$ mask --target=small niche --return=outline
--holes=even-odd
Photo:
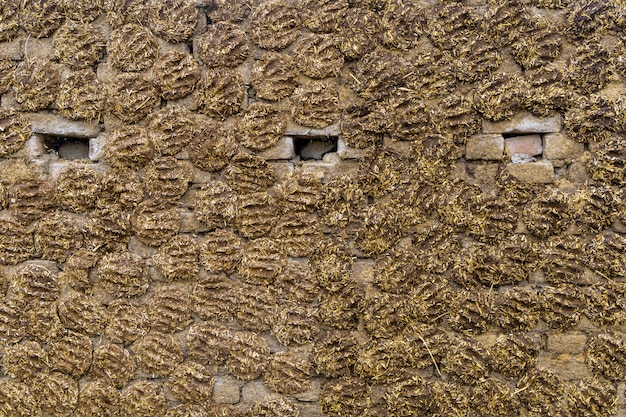
[[[337,152],[338,148],[338,136],[293,136],[295,154],[297,159],[304,161],[305,160],[322,160],[326,154]]]
[[[72,137],[49,136],[47,135],[43,137],[43,145],[47,152],[57,154],[60,159],[74,160],[87,159],[89,158],[89,139],[84,139]]]

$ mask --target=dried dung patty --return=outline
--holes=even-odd
[[[108,292],[115,297],[134,297],[142,295],[146,292],[149,286],[150,280],[145,262],[139,255],[129,252],[121,252],[117,253],[109,253],[104,256],[98,264],[98,273],[100,285]]]
[[[114,208],[121,212],[131,210],[139,203],[143,200],[144,194],[143,185],[138,174],[135,171],[125,167],[119,167],[108,171],[104,174],[99,195],[97,196],[96,205],[98,209],[108,210]],[[142,130],[131,132],[129,143],[123,143],[126,139],[122,137],[119,144],[122,150],[127,146],[132,146],[133,141],[138,141],[149,159],[152,154],[151,145],[145,141],[145,136],[141,137],[144,133]],[[125,166],[125,161],[117,161],[117,165]],[[142,166],[145,162],[140,158],[140,163]],[[127,151],[129,156],[133,153]],[[138,137],[133,137],[136,133]],[[108,157],[113,156],[109,153]]]
[[[55,274],[44,266],[34,263],[22,264],[14,273],[10,286],[14,296],[15,300],[23,303],[29,306],[33,306],[56,301],[60,293],[60,284]]]
[[[203,122],[199,123],[196,137],[192,138],[188,147],[189,158],[193,164],[204,171],[213,172],[221,170],[226,166],[237,151],[237,147],[234,136],[231,129],[219,122],[208,120]]]
[[[18,13],[19,11],[19,4],[16,2],[6,2],[0,11],[0,42],[6,42],[11,40],[18,34],[20,21]]]
[[[534,16],[529,20],[527,29],[522,32],[520,37],[512,46],[512,53],[517,62],[525,69],[537,68],[554,61],[559,56],[561,51],[562,39],[556,26],[547,18]]]
[[[503,74],[496,74],[482,81],[478,84],[475,98],[475,105],[478,111],[487,119],[491,121],[499,121],[509,119],[521,110],[525,105],[525,94],[527,87],[522,79],[518,77],[502,73]]]
[[[223,272],[229,274],[237,270],[241,259],[241,248],[242,244],[240,238],[231,231],[223,229],[218,229],[210,233],[207,233],[200,249],[200,260],[204,268],[213,273],[219,273]]]
[[[335,330],[325,330],[320,333],[315,342],[313,350],[313,361],[316,372],[328,378],[346,375],[351,372],[351,367],[356,363],[357,351],[357,338],[355,333],[349,331]]]
[[[195,30],[198,18],[198,9],[195,3],[182,0],[150,0],[147,2],[148,16],[148,26],[156,35],[168,42],[173,43],[177,43],[188,40]]]
[[[257,97],[272,101],[276,101],[290,95],[296,87],[297,69],[293,58],[289,55],[276,52],[267,52],[254,62],[251,72],[251,83],[256,93]]]
[[[266,340],[262,337],[252,332],[246,331],[238,331],[233,334],[232,347],[227,362],[227,367],[230,373],[236,377],[243,380],[252,380],[258,378],[266,369],[270,355],[270,349]]]
[[[182,331],[192,323],[192,307],[189,293],[176,286],[169,285],[158,288],[148,300],[147,306],[150,317],[150,326],[152,330],[168,333],[173,333]]]
[[[322,188],[322,184],[320,178],[313,174],[310,174],[303,171],[293,171],[282,176],[274,191],[284,209],[283,212],[296,211],[300,211],[313,212],[318,204]]]
[[[343,111],[340,121],[340,127],[342,134],[342,138],[348,146],[361,149],[382,144],[384,133],[388,132],[392,121],[382,106],[375,106],[365,103],[359,103],[350,106]]]
[[[64,331],[60,336],[48,342],[48,354],[50,361],[50,366],[52,369],[77,378],[86,374],[90,367],[93,353],[93,346],[89,337],[83,334],[70,331]]]
[[[201,69],[199,65],[190,54],[178,51],[168,51],[159,56],[154,65],[153,73],[160,92],[160,96],[165,100],[175,100],[185,97],[193,92],[201,76]]]
[[[276,239],[261,238],[249,241],[242,251],[243,253],[239,267],[239,275],[242,281],[248,284],[268,286],[273,283],[277,276],[281,274],[283,269],[287,262],[287,258],[281,249],[280,240]]]
[[[344,63],[344,58],[339,48],[338,40],[333,35],[312,34],[308,34],[298,41],[293,50],[294,58],[298,64],[299,71],[310,78],[321,79],[338,75]]]
[[[472,409],[479,415],[491,417],[514,417],[519,415],[520,404],[516,393],[511,391],[509,387],[504,381],[494,378],[488,378],[478,383],[472,390],[470,401]]]
[[[616,12],[615,5],[603,1],[591,0],[587,0],[579,2],[569,2],[565,8],[564,14],[565,20],[564,24],[565,31],[570,37],[577,40],[587,38],[592,38],[604,34],[614,25],[616,17]]]
[[[583,312],[584,302],[583,295],[579,287],[571,284],[562,284],[551,287],[545,287],[539,295],[539,301],[542,308],[541,318],[549,327],[557,329],[563,329],[575,326],[579,321]]]
[[[44,109],[49,107],[57,100],[61,78],[59,65],[44,59],[36,59],[32,60],[25,60],[20,63],[15,70],[12,87],[15,95],[15,99],[22,107],[25,111],[35,111]]]
[[[276,174],[273,167],[267,162],[263,158],[242,152],[238,152],[231,160],[230,164],[224,174],[227,184],[236,191],[242,194],[251,194],[265,191],[275,183],[276,178]],[[240,203],[244,202],[246,197],[241,197]]]
[[[489,325],[493,320],[493,299],[488,291],[479,289],[475,289],[471,291],[464,290],[458,293],[452,302],[451,313],[448,317],[448,324],[455,330],[470,335],[480,334],[485,332],[489,329]]]
[[[321,287],[331,292],[339,291],[348,283],[351,275],[351,271],[354,259],[347,243],[342,240],[330,238],[331,239],[323,239],[319,241],[309,259],[310,264],[314,275]]]
[[[69,119],[74,120],[99,121],[103,113],[107,96],[103,92],[103,88],[94,71],[90,69],[86,69],[72,73],[61,82],[59,89],[59,93],[57,104],[60,115]]]
[[[232,69],[220,67],[221,68],[208,69],[202,76],[197,86],[194,96],[195,101],[199,108],[199,112],[213,118],[224,119],[237,113],[240,111],[245,94],[245,88],[243,79],[241,75],[238,71]]]
[[[564,383],[558,375],[549,370],[541,368],[532,368],[524,375],[520,379],[517,384],[517,389],[519,393],[521,403],[527,408],[530,416],[557,415],[560,408],[559,403],[563,396],[564,392]]]
[[[166,386],[177,400],[189,403],[203,403],[211,400],[215,380],[210,370],[202,365],[194,362],[184,362],[175,369],[166,382]]]
[[[496,44],[492,42],[483,34],[479,34],[472,37],[466,42],[458,46],[453,53],[456,60],[454,71],[456,76],[460,81],[469,82],[477,82],[495,72],[499,66],[502,60],[502,56]]]
[[[248,107],[244,112],[241,118],[237,119],[235,126],[234,132],[240,143],[247,148],[255,150],[263,150],[274,146],[284,134],[287,128],[287,121],[285,115],[271,104],[255,103]]]
[[[609,331],[605,331],[597,334],[588,339],[585,351],[585,363],[594,373],[599,374],[612,381],[621,381],[626,379],[626,341],[621,334]]]
[[[55,56],[59,62],[73,70],[85,69],[90,67],[100,60],[103,54],[105,45],[104,37],[96,27],[87,23],[69,21],[62,26],[54,35],[53,44]]]
[[[237,290],[236,295],[236,315],[237,321],[244,329],[260,333],[271,329],[277,306],[272,293],[266,286],[242,284]]]
[[[113,31],[107,44],[108,58],[115,69],[125,72],[135,72],[147,70],[154,64],[158,55],[158,40],[148,29],[138,24],[131,23],[123,26]]]
[[[77,417],[109,417],[119,413],[119,404],[121,397],[120,392],[114,387],[104,382],[96,380],[97,381],[90,381],[80,388],[80,394],[79,403],[74,413]]]
[[[194,212],[196,218],[210,229],[225,227],[231,225],[237,214],[238,196],[228,185],[220,181],[213,181],[203,185],[201,189],[197,191]]]
[[[571,104],[572,96],[573,95],[571,89],[567,87],[564,71],[560,68],[555,66],[545,66],[526,72],[526,78],[534,92],[531,96],[527,98],[527,108],[534,114],[545,117],[553,114],[557,112],[565,113]]]
[[[21,149],[26,141],[31,137],[30,121],[22,114],[12,109],[0,109],[0,156],[5,157],[14,153]]]
[[[101,185],[101,177],[99,173],[88,165],[82,164],[71,164],[64,168],[58,175],[56,182],[56,187],[60,206],[65,210],[77,213],[83,213],[93,208]]]
[[[162,203],[173,204],[180,200],[186,192],[194,177],[193,171],[190,165],[187,161],[180,161],[172,156],[166,156],[152,160],[146,167],[143,178],[145,183],[146,197]]]
[[[293,97],[294,105],[292,112],[292,116],[297,123],[301,125],[316,128],[323,128],[339,121],[340,112],[339,105],[339,94],[336,88],[333,84],[326,82],[311,82],[300,86],[295,89]]]
[[[611,61],[609,52],[599,44],[593,43],[587,43],[577,48],[572,56],[568,61],[565,74],[571,86],[575,88],[580,94],[586,95],[597,92],[603,88],[609,83],[611,75]]]
[[[180,215],[176,209],[176,207],[166,203],[161,203],[151,200],[145,200],[138,205],[131,217],[131,224],[136,237],[141,242],[149,246],[160,246],[180,231]]]
[[[303,25],[312,31],[318,33],[328,33],[336,31],[345,14],[348,9],[348,0],[306,0],[302,5],[300,10]]]
[[[285,394],[292,394],[304,392],[310,389],[311,361],[307,355],[294,350],[279,352],[273,354],[264,375],[264,384],[273,391]]]
[[[69,256],[83,245],[84,237],[74,218],[66,213],[60,212],[56,212],[40,220],[37,225],[34,235],[35,251],[42,259],[53,260],[60,262],[65,262]]]
[[[169,409],[164,417],[210,417],[212,416],[207,409],[208,408],[201,405],[193,404],[181,404]],[[237,412],[233,408],[232,410],[224,411],[224,417],[229,416],[238,416]],[[216,404],[210,404],[210,409],[217,409],[221,407]],[[223,407],[228,408],[234,407],[230,405],[227,405]]]
[[[19,22],[21,27],[31,35],[37,38],[43,38],[48,37],[63,23],[64,15],[61,2],[57,0],[21,0],[19,8]]]
[[[250,49],[246,34],[240,27],[235,24],[226,22],[218,22],[208,26],[206,31],[197,41],[197,56],[203,63],[210,67],[235,67],[243,63],[248,57],[250,53]]]
[[[130,239],[131,229],[130,214],[126,212],[113,212],[105,209],[92,212],[92,216],[88,221],[86,226],[85,241],[85,248],[92,251],[112,251],[117,252],[125,250]]]
[[[154,265],[165,278],[168,281],[184,281],[195,280],[199,269],[199,249],[192,235],[181,234],[174,236],[160,247],[152,259]]]
[[[552,190],[545,189],[526,207],[526,215],[522,217],[524,223],[531,233],[539,237],[544,238],[559,234],[565,230],[568,225],[569,220],[568,211],[570,206],[569,201],[569,196],[562,191],[557,189]]]
[[[404,81],[403,76],[407,71],[403,70],[409,65],[402,55],[387,50],[382,48],[379,48],[367,53],[358,61],[352,66],[354,67],[353,74],[349,74],[347,80],[353,84],[352,89],[362,98],[371,102],[389,98],[396,89],[402,86]]]
[[[322,231],[319,223],[316,217],[312,214],[304,212],[291,212],[283,215],[278,221],[272,232],[272,236],[279,242],[282,249],[288,256],[295,257],[306,257],[311,254],[316,244],[322,238]]]
[[[110,112],[122,121],[126,123],[135,123],[140,121],[150,114],[156,106],[160,104],[159,94],[152,80],[145,75],[140,73],[124,73],[117,76],[114,82],[110,83],[107,93],[107,101]]]
[[[147,131],[139,126],[133,125],[121,128],[112,132],[104,148],[104,157],[108,164],[117,169],[122,169],[129,168],[133,170],[140,168],[149,162],[154,157],[154,145],[150,138]],[[110,185],[115,185],[114,181],[119,183],[120,179],[115,180],[111,177]],[[106,180],[103,188],[103,192],[107,193]]]
[[[313,276],[311,269],[307,264],[303,264],[297,261],[292,260],[288,260],[287,264],[280,275],[276,277],[273,288],[276,297],[279,303],[293,301],[305,304],[311,303],[315,300],[319,290],[319,286]]]
[[[15,68],[17,67],[17,63],[9,58],[8,57],[0,56],[0,94],[3,94],[10,90],[12,85]]]
[[[466,38],[474,29],[477,23],[477,19],[472,10],[467,6],[459,2],[453,1],[438,5],[433,11],[434,14],[427,25],[426,32],[436,46],[441,49],[453,49],[462,40]]]
[[[207,10],[207,14],[212,22],[223,22],[240,23],[245,20],[260,2],[257,0],[212,0],[212,7]]]
[[[273,321],[272,333],[277,339],[281,343],[288,346],[297,345],[303,345],[312,342],[316,337],[320,330],[317,312],[316,308],[301,306],[294,302],[286,304],[281,304]]]
[[[113,386],[118,389],[123,387],[130,383],[136,376],[136,370],[137,366],[134,358],[128,350],[116,344],[111,343],[107,343],[94,348],[92,365],[89,373],[97,380]]]
[[[292,44],[299,37],[301,22],[299,10],[291,2],[284,0],[273,0],[263,3],[257,7],[250,17],[250,27],[249,32],[251,41],[261,48],[271,50],[280,50],[285,48]]]
[[[423,32],[427,23],[426,12],[417,1],[411,0],[396,0],[387,2],[381,23],[381,38],[384,45],[402,50],[410,50],[418,45],[419,39]]]
[[[226,326],[210,321],[196,322],[191,326],[187,334],[186,339],[187,353],[190,358],[202,364],[217,365],[221,365],[225,364],[230,352],[232,346],[233,336],[232,332]]]
[[[135,23],[143,25],[147,24],[147,17],[148,9],[145,5],[145,0],[104,0],[104,9],[106,13],[106,21],[112,28],[117,29],[128,23]]]
[[[76,292],[73,292],[58,301],[57,305],[58,314],[61,322],[66,328],[79,333],[95,336],[102,333],[106,325],[107,318],[105,308],[96,298]]]
[[[626,271],[626,254],[625,250],[626,246],[626,237],[620,234],[610,231],[606,231],[596,236],[585,249],[588,267],[597,272],[602,276],[614,279],[624,278]]]
[[[603,326],[608,325],[617,325],[626,322],[626,307],[619,300],[626,296],[626,283],[610,282],[602,282],[589,286],[584,289],[586,301],[589,307],[585,314],[594,322]]]
[[[188,110],[181,106],[176,105],[163,108],[149,117],[148,134],[157,152],[164,156],[174,155],[178,153],[188,144],[197,137],[198,129],[195,123],[194,115]]]
[[[60,0],[67,20],[89,23],[97,19],[104,10],[104,0]]]
[[[26,382],[35,378],[37,374],[45,372],[49,370],[48,365],[48,352],[44,350],[40,344],[34,341],[26,341],[19,344],[7,347],[3,353],[3,365],[5,373],[12,378],[17,380]]]
[[[134,415],[140,415],[148,417],[155,417],[165,415],[167,408],[167,401],[161,387],[155,382],[147,380],[140,380],[126,387],[122,393],[120,404],[120,414],[129,416]]]
[[[193,289],[191,299],[193,312],[203,319],[208,320],[214,320],[226,322],[233,318],[236,307],[236,288],[234,284],[230,279],[223,275],[208,275],[197,282]]]
[[[490,363],[490,352],[477,342],[470,339],[457,339],[450,347],[447,353],[444,361],[442,370],[446,372],[448,376],[457,382],[470,385],[475,385],[489,376],[491,368]]]
[[[538,342],[531,337],[524,334],[509,333],[508,335],[502,335],[498,337],[494,346],[490,349],[492,356],[492,365],[494,370],[508,377],[520,377],[529,370],[535,367],[540,351],[540,346]]]
[[[609,138],[609,140],[602,142],[598,148],[594,153],[593,158],[590,162],[589,167],[590,174],[592,179],[608,185],[623,186],[626,182],[626,138],[621,135],[616,135]]]
[[[320,302],[319,307],[320,322],[329,327],[342,330],[347,329],[355,329],[358,324],[358,320],[362,312],[364,300],[364,291],[351,282],[347,282],[342,288],[335,292],[321,291],[319,298]]]
[[[339,40],[339,48],[347,60],[357,60],[370,51],[379,43],[381,27],[380,26],[380,17],[373,12],[363,8],[349,8],[339,20],[339,27],[337,32]]]
[[[584,274],[585,261],[585,242],[576,236],[555,236],[542,241],[539,245],[539,257],[537,267],[543,271],[546,281],[551,284],[568,283],[577,283]]]
[[[331,227],[335,226],[346,227],[349,223],[358,219],[361,212],[365,206],[366,198],[363,190],[357,180],[351,176],[341,176],[328,182],[323,185],[317,210],[322,223]]]
[[[23,324],[27,326],[29,330],[29,337],[43,343],[49,343],[61,336],[64,329],[57,312],[57,307],[56,303],[50,303],[37,306],[28,311],[26,315],[22,319]]]
[[[28,322],[22,313],[23,305],[19,300],[15,300],[3,298],[0,302],[0,339],[3,343],[10,344],[15,344],[25,337],[27,332],[27,327],[26,326]]]
[[[168,377],[174,370],[183,360],[183,353],[180,344],[173,335],[152,331],[133,344],[131,348],[139,368],[153,375],[161,377]]]
[[[107,308],[107,314],[110,318],[104,333],[114,343],[122,343],[127,345],[132,343],[144,335],[148,331],[149,327],[148,315],[144,307],[134,302],[123,299],[118,299],[110,303]]]
[[[618,401],[618,397],[616,389],[613,384],[596,378],[591,378],[579,381],[571,386],[567,393],[567,407],[572,417],[612,415],[615,413]]]
[[[594,142],[601,142],[607,140],[618,127],[619,110],[615,101],[599,94],[581,96],[571,108],[566,112],[564,120],[566,130],[569,138],[581,143]]]
[[[41,373],[31,382],[34,395],[40,402],[42,411],[56,416],[65,417],[70,416],[78,404],[79,396],[79,389],[78,382],[69,376],[59,372],[52,372],[50,373]]]
[[[341,378],[328,380],[323,386],[320,395],[319,402],[323,413],[329,416],[337,417],[344,416],[362,415],[372,406],[372,389],[365,380],[351,376],[347,376]]]

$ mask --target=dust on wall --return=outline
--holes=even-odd
[[[593,416],[626,415],[625,256],[626,240],[624,102],[626,6],[619,1],[552,1],[270,0],[147,0],[25,0],[0,4],[0,262],[3,266],[0,283],[0,415],[109,416],[358,416]]]

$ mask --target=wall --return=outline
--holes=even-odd
[[[109,416],[215,416],[219,415],[330,416],[591,416],[626,415],[625,273],[624,136],[624,5],[616,1],[425,2],[405,0],[234,0],[160,1],[128,0],[54,1],[26,0],[0,6],[0,338],[0,415]]]

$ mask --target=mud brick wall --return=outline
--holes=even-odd
[[[626,416],[626,271],[625,138],[626,6],[619,0],[414,1],[398,0],[12,0],[0,2],[0,416],[282,416],[543,416]]]

